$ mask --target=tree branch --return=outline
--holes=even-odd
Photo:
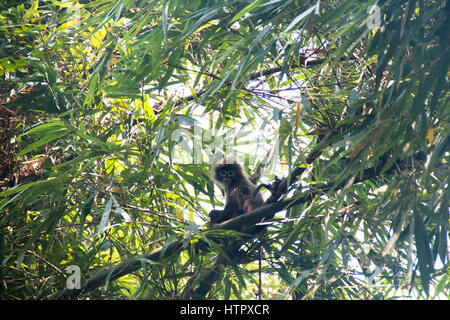
[[[245,227],[252,226],[258,223],[263,219],[271,219],[277,213],[288,208],[312,201],[316,194],[320,193],[333,188],[342,188],[347,183],[334,181],[316,186],[315,190],[309,190],[300,195],[280,201],[278,200],[296,180],[298,176],[302,174],[305,168],[296,167],[292,172],[290,178],[285,178],[281,180],[273,194],[267,200],[264,205],[254,210],[218,224],[213,225],[202,232],[221,229],[228,230],[245,231]],[[167,258],[179,253],[183,250],[183,240],[178,240],[172,242],[167,245],[155,249],[149,253],[143,255],[123,262],[116,266],[102,271],[86,281],[80,289],[66,289],[53,296],[52,299],[75,299],[98,287],[106,284],[125,275],[140,269],[144,260],[159,261],[163,258]],[[356,176],[353,183],[361,182],[378,176],[382,167],[384,166],[387,159],[375,167],[365,169],[361,174]],[[211,277],[214,282],[217,278],[217,266],[225,261],[218,259],[213,267]],[[314,150],[307,158],[308,165],[320,154],[320,150]],[[203,286],[201,294],[206,294],[209,290],[211,286]],[[392,171],[388,167],[387,174]],[[287,181],[291,181],[289,187]],[[164,249],[164,256],[161,255]]]
[[[320,59],[308,60],[309,57],[301,56],[298,62],[296,61],[291,64],[288,68],[293,68],[308,67],[322,64],[326,59]],[[255,71],[251,73],[249,77],[249,81],[254,80],[263,76],[267,76],[283,71],[283,67],[281,66],[274,67],[259,71]],[[173,106],[179,106],[184,102],[188,102],[194,100],[202,95],[207,92],[206,87],[202,87],[204,88],[199,89],[195,94],[180,98],[173,102]],[[160,101],[153,106],[155,114],[159,114],[162,110],[161,106],[164,102]],[[202,71],[197,71],[189,70],[191,71],[201,73],[205,75],[209,76],[217,80],[221,80],[223,79],[213,74]],[[177,65],[169,64],[170,66],[184,70],[188,70],[187,68]],[[231,80],[226,83],[231,85]]]
[[[165,247],[159,247],[148,253],[132,259],[123,262],[112,268],[101,271],[91,278],[86,281],[81,287],[80,289],[66,289],[55,295],[50,299],[58,299],[65,300],[75,299],[86,294],[90,291],[106,284],[125,275],[140,269],[145,260],[158,261],[164,257],[169,257],[179,252],[182,248],[182,240],[178,240],[170,243]],[[164,256],[160,255],[164,249]]]

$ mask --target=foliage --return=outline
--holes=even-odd
[[[106,275],[104,285],[83,294],[91,299],[175,299],[211,266],[226,237],[237,235],[233,232],[205,231],[208,210],[222,205],[220,193],[209,178],[209,166],[223,145],[231,144],[238,155],[248,154],[244,165],[249,173],[264,168],[262,182],[275,181],[275,175],[286,177],[287,189],[274,201],[289,200],[293,204],[279,211],[260,238],[247,246],[247,260],[238,265],[224,264],[207,298],[252,299],[258,292],[258,252],[262,252],[262,297],[288,299],[358,299],[449,298],[449,154],[448,61],[449,2],[445,1],[275,1],[155,0],[31,1],[0,4],[0,114],[2,122],[0,192],[0,296],[4,299],[47,299],[66,289],[69,265],[79,265],[84,281],[131,258],[162,247],[160,260],[139,259],[141,267],[115,280]],[[165,249],[180,240],[184,248],[175,252]],[[199,241],[209,244],[208,249],[197,251]],[[272,165],[263,167],[265,155]]]

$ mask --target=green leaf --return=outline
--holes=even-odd
[[[160,258],[163,258],[165,255],[168,249],[174,243],[178,241],[176,237],[177,236],[171,235],[165,242],[162,249],[160,254]]]
[[[162,27],[164,38],[166,41],[167,39],[167,29],[168,31],[167,24],[167,9],[168,11],[167,4],[167,0],[164,0],[163,5],[162,11],[161,15]]]
[[[112,198],[110,198],[107,202],[100,221],[99,229],[97,234],[101,234],[104,231],[109,220],[112,206]]]
[[[294,28],[297,24],[315,11],[319,5],[320,1],[318,1],[315,5],[306,10],[299,15],[293,20],[291,22],[282,32],[282,34],[288,33],[290,30]]]
[[[17,154],[19,155],[23,155],[35,150],[42,146],[47,144],[52,141],[56,140],[63,137],[69,133],[69,131],[66,127],[56,132],[52,132],[52,133],[47,135],[43,138],[29,145]]]
[[[416,211],[414,217],[414,234],[416,247],[417,251],[417,255],[422,286],[428,297],[429,293],[430,275],[432,271],[432,261],[431,252],[425,226],[422,219],[421,215]]]
[[[242,18],[243,16],[251,11],[257,7],[263,2],[265,1],[261,0],[256,0],[258,1],[253,1],[248,5],[236,14],[229,23],[230,24]]]
[[[59,120],[53,120],[46,123],[37,126],[30,129],[24,133],[18,136],[20,138],[25,135],[40,135],[45,134],[49,132],[61,131],[62,130],[67,129],[64,122]]]

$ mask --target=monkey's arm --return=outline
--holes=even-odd
[[[224,210],[217,210],[213,209],[215,210],[210,211],[209,215],[211,223],[214,224],[221,223],[219,222],[225,221],[221,219],[224,212]]]
[[[243,204],[244,206],[244,200],[242,195],[238,187],[234,187],[226,190],[226,201],[225,206],[223,210],[212,210],[209,215],[211,223],[215,224],[231,219],[231,218],[244,213]]]
[[[212,210],[209,214],[209,218],[210,216],[211,223],[216,224],[230,219],[235,216],[239,215],[243,213],[241,208],[239,204],[234,202],[229,202],[231,203],[226,204],[224,210]]]

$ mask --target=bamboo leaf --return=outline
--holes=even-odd
[[[261,0],[256,0],[258,1],[253,1],[248,5],[240,11],[233,17],[229,23],[230,24],[240,19],[245,15],[253,10],[257,7],[260,6],[261,3],[265,1]]]
[[[421,216],[418,212],[415,212],[414,219],[414,235],[417,252],[418,263],[419,267],[421,282],[423,288],[428,297],[429,293],[430,275],[432,271],[431,252],[429,247],[429,243],[427,239],[426,229]]]
[[[306,10],[299,15],[293,20],[291,22],[282,32],[282,34],[288,33],[292,29],[301,21],[311,14],[316,11],[318,7],[320,2],[318,1],[315,5]]]
[[[112,206],[112,198],[110,198],[107,202],[104,209],[100,222],[99,229],[97,234],[100,234],[104,232],[106,228],[106,226],[109,220]]]
[[[56,140],[63,137],[69,133],[70,133],[68,129],[66,128],[65,128],[60,129],[60,130],[47,135],[43,138],[29,145],[17,154],[19,155],[23,155],[35,150],[42,146],[47,144],[52,141]]]

